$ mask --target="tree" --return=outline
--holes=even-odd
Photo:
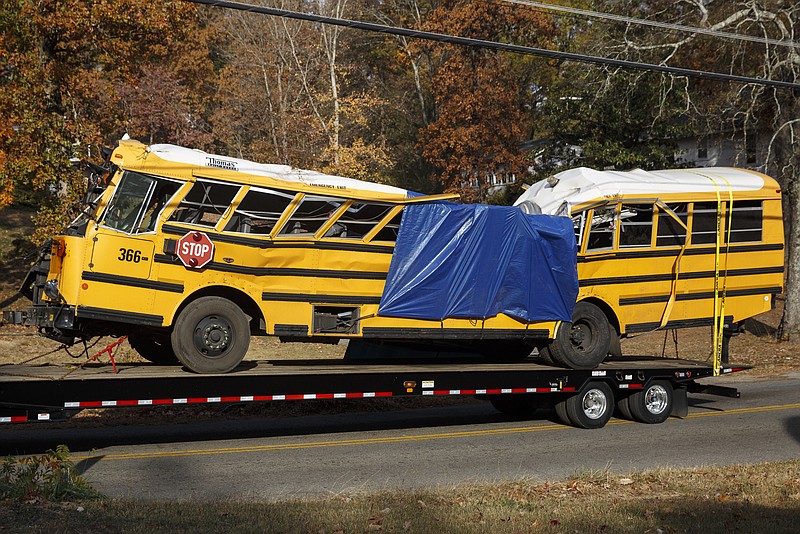
[[[484,198],[488,183],[487,178],[502,173],[514,174],[519,177],[527,172],[520,150],[520,142],[528,138],[531,132],[531,125],[527,123],[525,110],[535,97],[533,89],[540,80],[535,69],[545,62],[498,52],[438,43],[419,43],[429,58],[433,103],[430,123],[423,130],[420,141],[424,157],[433,167],[442,190],[460,192],[466,201]],[[467,0],[443,0],[431,13],[424,25],[425,30],[487,40],[520,42],[531,45],[543,44],[554,35],[555,29],[550,18],[531,10],[518,10],[506,4]]]
[[[620,26],[594,21],[589,32],[595,36],[586,42],[596,44],[587,51],[609,56],[707,70],[725,71],[735,74],[800,83],[800,51],[796,45],[800,18],[800,4],[778,0],[740,0],[733,2],[707,2],[699,0],[631,2],[606,1],[595,2],[595,9],[634,17],[645,18],[755,37],[755,40],[659,30],[654,30],[634,24]],[[766,157],[755,168],[777,178],[784,192],[786,220],[787,283],[785,305],[779,336],[786,339],[800,336],[800,185],[800,106],[796,95],[786,89],[666,76],[661,76],[659,83],[652,88],[653,93],[662,95],[654,107],[656,120],[677,124],[676,109],[699,135],[714,132],[729,132],[732,138],[763,137]],[[746,142],[740,148],[739,165],[747,165]],[[652,106],[652,100],[644,100],[642,107]]]
[[[0,205],[35,195],[41,205],[38,221],[38,239],[61,229],[72,214],[73,201],[81,196],[84,185],[81,174],[71,169],[69,161],[71,157],[85,157],[89,147],[110,143],[125,133],[159,142],[190,140],[200,143],[208,141],[202,117],[206,114],[203,81],[213,67],[206,46],[208,33],[195,7],[181,2],[150,3],[143,0],[15,0],[0,7],[0,46],[2,51],[0,111],[0,179],[2,183]],[[44,201],[56,191],[62,197],[56,202]],[[170,46],[179,41],[181,47]]]

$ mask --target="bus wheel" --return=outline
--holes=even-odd
[[[611,388],[604,382],[592,382],[582,389],[580,393],[568,397],[564,402],[562,409],[566,414],[570,422],[576,427],[588,429],[601,428],[609,421],[614,409],[614,397]]]
[[[176,319],[171,339],[177,358],[190,370],[199,373],[224,373],[233,369],[242,361],[249,347],[250,333],[248,318],[237,305],[224,298],[210,296],[199,298],[186,306]]]
[[[561,323],[555,337],[542,351],[546,351],[548,357],[561,366],[574,369],[593,369],[604,360],[608,352],[610,341],[610,325],[604,313],[591,303],[580,302],[575,305],[571,323]]]
[[[173,349],[169,332],[160,330],[155,330],[141,329],[130,332],[127,337],[130,346],[143,358],[153,363],[166,365],[171,364],[176,364],[178,360]]]
[[[501,394],[497,395],[492,395],[488,396],[489,400],[494,408],[498,411],[509,416],[521,418],[529,417],[541,406],[541,399],[532,394]]]
[[[628,404],[628,409],[633,420],[644,423],[651,424],[663,423],[669,416],[672,411],[673,399],[673,387],[668,381],[658,380],[650,383],[648,387],[629,396],[627,400]]]

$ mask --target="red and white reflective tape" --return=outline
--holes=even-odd
[[[631,384],[619,384],[619,389],[641,389],[644,385],[640,383],[633,383]]]
[[[0,423],[10,423],[27,422],[31,419],[26,415],[17,415],[13,416],[4,416],[0,417]],[[39,413],[35,416],[37,421],[50,421],[50,413]]]
[[[543,393],[572,392],[576,391],[574,387],[563,387],[565,388],[549,387],[543,388],[513,388],[491,389],[468,389],[446,390],[424,390],[422,395],[487,395],[527,393]]]
[[[214,397],[201,397],[154,399],[120,400],[90,401],[69,401],[64,403],[64,408],[94,408],[162,405],[176,405],[222,403],[254,402],[265,401],[337,399],[392,397],[392,392],[379,392],[370,392],[334,393],[267,395],[224,396]]]

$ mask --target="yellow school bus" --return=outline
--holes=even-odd
[[[571,324],[563,324],[554,341],[541,351],[544,356],[571,367],[584,362],[598,345],[618,354],[616,343],[620,336],[662,329],[724,324],[726,332],[734,331],[737,323],[770,309],[783,287],[784,245],[780,188],[774,179],[756,172],[731,168],[715,168],[618,172],[581,168],[565,171],[531,187],[514,203],[528,213],[547,213],[572,217],[578,246],[578,276],[580,288]]]
[[[41,334],[68,344],[100,335],[127,336],[132,347],[146,359],[161,363],[178,361],[197,373],[222,373],[234,369],[246,355],[251,335],[272,335],[295,341],[336,341],[342,338],[464,346],[504,358],[525,357],[536,347],[544,358],[569,368],[593,368],[609,354],[618,353],[618,336],[655,329],[711,324],[717,316],[737,322],[769,309],[782,284],[782,238],[780,192],[772,178],[734,169],[613,173],[578,168],[533,185],[517,202],[523,211],[572,217],[578,246],[577,255],[569,231],[573,223],[565,219],[568,250],[580,288],[572,319],[525,321],[502,312],[488,317],[447,317],[437,320],[382,315],[379,310],[403,214],[409,206],[438,202],[453,196],[416,196],[403,189],[275,165],[260,164],[170,145],[151,145],[124,139],[112,153],[107,166],[97,170],[104,183],[90,185],[88,208],[63,233],[49,241],[22,286],[34,305],[28,313],[11,320],[37,326]]]
[[[22,288],[35,304],[23,322],[39,327],[41,334],[66,343],[101,335],[127,335],[131,345],[145,358],[159,363],[178,360],[191,370],[203,373],[227,372],[239,364],[246,353],[251,335],[275,335],[287,340],[337,341],[341,338],[454,341],[485,349],[486,343],[526,356],[534,345],[552,337],[559,321],[527,324],[503,314],[478,321],[464,317],[432,321],[379,316],[378,309],[404,207],[448,199],[455,195],[414,196],[404,189],[274,165],[265,165],[170,145],[147,145],[124,139],[112,153],[101,194],[64,234],[54,237]]]

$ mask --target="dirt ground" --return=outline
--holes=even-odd
[[[783,301],[779,296],[776,309],[746,321],[744,333],[733,338],[730,344],[731,363],[755,366],[750,375],[771,375],[800,370],[800,342],[777,342],[775,332],[780,320]],[[16,292],[29,267],[29,262],[22,258],[35,248],[28,238],[32,231],[31,211],[7,208],[0,211],[0,310],[24,309],[30,302]],[[84,363],[108,345],[114,343],[114,338],[102,338],[87,350],[79,344],[65,350],[58,343],[39,336],[30,328],[5,325],[0,327],[0,365],[28,363],[32,365],[57,364],[63,365]],[[712,354],[712,333],[710,328],[694,328],[644,334],[622,340],[622,350],[624,355],[650,355],[705,360],[710,359]],[[342,358],[345,346],[301,343],[281,343],[275,338],[253,337],[247,360],[280,359]],[[116,362],[127,363],[143,361],[124,341],[115,350]],[[103,362],[109,362],[108,354],[102,354],[97,358]]]

